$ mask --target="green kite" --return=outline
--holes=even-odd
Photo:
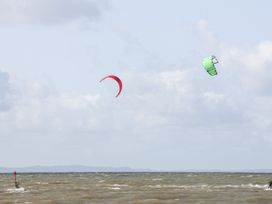
[[[217,75],[217,71],[215,65],[216,63],[217,65],[218,61],[215,56],[211,56],[204,58],[202,64],[208,73],[212,76]]]

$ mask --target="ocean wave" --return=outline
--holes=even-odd
[[[233,188],[251,188],[264,189],[268,187],[267,183],[266,185],[254,184],[250,183],[248,184],[234,184],[216,185],[201,184],[197,185],[159,185],[161,184],[153,185],[148,185],[149,188],[171,188],[188,189],[216,189]]]
[[[113,186],[114,186],[117,187],[115,186],[121,187],[125,187],[129,185],[126,184],[113,184]]]
[[[250,183],[248,184],[242,184],[236,185],[238,184],[234,185],[233,184],[221,185],[217,185],[213,187],[215,188],[265,188],[269,185],[265,184],[267,185],[254,184]]]
[[[153,188],[181,188],[185,189],[194,188],[205,188],[209,186],[207,184],[197,185],[162,185],[158,184],[156,185],[148,185],[148,187]]]
[[[43,185],[48,185],[50,183],[46,182],[37,182],[34,184]]]
[[[115,190],[120,190],[122,188],[118,187],[108,187],[108,189]]]
[[[189,174],[185,176],[189,177],[197,177],[199,175],[193,174]]]
[[[154,178],[150,180],[154,181],[162,181],[164,179],[160,178]]]
[[[249,174],[251,175],[242,175],[241,178],[251,178],[257,175],[253,175]]]
[[[115,190],[120,190],[122,186],[123,187],[127,187],[130,185],[124,184],[109,184],[107,185],[102,185],[105,187],[103,188]],[[100,185],[95,185],[98,186],[102,186]]]

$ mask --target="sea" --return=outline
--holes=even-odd
[[[181,173],[166,172],[162,173],[149,173],[144,173],[31,173],[17,174],[17,179],[20,183],[21,189],[15,189],[12,174],[0,174],[0,204],[7,204],[16,203],[32,204],[184,204],[192,203],[199,204],[272,204],[272,191],[268,187],[268,183],[272,178],[272,174],[266,173]]]

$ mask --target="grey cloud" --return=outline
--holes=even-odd
[[[10,109],[11,105],[11,91],[9,81],[9,74],[5,72],[1,72],[0,70],[0,111],[5,111],[9,109]]]
[[[2,0],[0,3],[0,22],[10,24],[56,24],[65,23],[71,21],[79,19],[87,19],[88,21],[92,21],[98,19],[101,15],[102,10],[107,7],[107,0],[97,1],[99,0],[43,0],[39,1],[33,0]]]

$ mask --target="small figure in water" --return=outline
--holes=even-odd
[[[16,179],[17,174],[15,170],[13,173],[14,177],[14,181],[15,185],[16,188],[20,188],[19,184],[20,184]]]
[[[268,188],[272,189],[272,181],[270,181],[268,185]]]

